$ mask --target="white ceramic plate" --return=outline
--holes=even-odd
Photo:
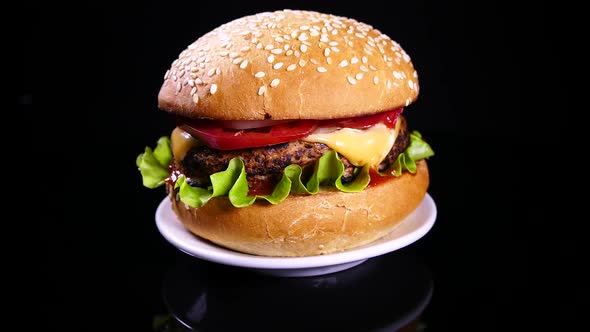
[[[164,198],[158,207],[156,213],[156,224],[161,234],[172,244],[184,252],[195,257],[209,261],[227,265],[236,266],[252,269],[262,273],[288,277],[312,276],[335,272],[350,268],[359,264],[370,258],[385,254],[404,247],[416,241],[426,234],[434,224],[437,212],[435,203],[428,193],[416,210],[384,237],[364,246],[338,253],[315,256],[290,258],[257,256],[238,252],[215,245],[192,234],[184,227],[173,211],[168,197]]]

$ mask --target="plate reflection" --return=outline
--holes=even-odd
[[[421,314],[428,304],[432,295],[433,285],[430,270],[410,253],[404,250],[371,259],[360,265],[344,271],[321,276],[297,278],[280,278],[260,275],[243,269],[206,262],[182,255],[179,260],[168,272],[163,283],[163,299],[172,316],[189,328],[201,331],[313,331],[317,330],[328,331],[421,331],[419,320]]]

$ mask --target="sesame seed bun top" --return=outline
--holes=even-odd
[[[169,112],[193,118],[207,118],[224,120],[301,119],[329,119],[365,115],[409,105],[417,98],[419,90],[417,74],[409,57],[398,43],[371,26],[352,19],[309,11],[284,10],[262,13],[237,19],[221,26],[199,38],[180,54],[166,73],[158,99],[160,108]]]

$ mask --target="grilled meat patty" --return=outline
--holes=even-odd
[[[283,170],[289,165],[294,164],[300,165],[304,170],[309,166],[313,166],[320,157],[331,150],[327,145],[320,143],[313,143],[298,140],[291,142],[264,147],[225,151],[214,149],[204,145],[193,147],[186,155],[180,166],[181,172],[186,175],[192,185],[199,186],[205,186],[210,185],[209,175],[226,169],[231,159],[238,156],[244,163],[249,183],[267,181],[278,181],[282,175]],[[401,116],[398,121],[402,121],[397,138],[391,150],[379,167],[380,171],[385,169],[394,162],[399,154],[404,151],[409,143],[409,133],[406,122]],[[353,178],[354,166],[344,157],[339,156],[345,167],[342,182],[350,182]]]

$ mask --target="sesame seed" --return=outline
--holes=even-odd
[[[261,86],[258,90],[258,95],[262,95],[266,90],[266,86]]]
[[[296,64],[293,64],[289,65],[286,69],[287,71],[291,71],[295,70],[297,65]]]
[[[199,100],[199,98],[198,93],[197,95],[196,93],[192,95],[192,99],[195,104],[197,104]]]
[[[285,51],[289,50],[290,49],[290,45],[289,44],[285,44],[283,48]]]
[[[262,43],[260,42],[256,45],[256,49],[262,49],[263,47]]]
[[[301,46],[300,44],[300,51],[304,53],[307,51],[308,47],[306,45],[302,44]]]
[[[282,49],[278,48],[271,50],[272,55],[273,54],[277,54],[277,55],[282,53],[283,51]]]
[[[280,81],[280,79],[276,78],[272,80],[270,84],[271,87],[275,87],[279,85]]]
[[[272,55],[269,55],[267,59],[268,63],[273,63],[275,59],[274,55],[270,54]]]
[[[301,53],[297,50],[295,50],[294,53],[295,57],[300,57]]]
[[[211,68],[208,72],[207,75],[210,77],[214,75],[215,73],[215,68]]]
[[[368,60],[369,59],[365,56],[363,56],[361,60],[362,60],[362,63],[367,64]]]
[[[337,46],[338,44],[338,42],[334,41],[332,41],[327,44],[330,46]]]
[[[375,66],[371,65],[369,65],[369,68],[374,71],[378,70],[377,69]]]
[[[363,77],[364,76],[363,73],[357,73],[355,76],[355,77],[357,80],[361,80]]]
[[[219,75],[221,72],[220,68],[218,66],[215,71],[216,75]]]
[[[409,63],[411,59],[410,58],[405,52],[403,55],[404,62],[405,61],[407,63]]]
[[[168,78],[170,74],[170,70],[167,70],[164,76],[164,80],[168,79]]]
[[[324,67],[317,67],[317,71],[321,73],[327,72],[327,69]]]
[[[238,56],[239,54],[236,52],[231,52],[230,54],[229,52],[229,57],[233,59],[234,58]]]
[[[366,72],[370,71],[369,70],[366,66],[362,65],[359,67],[362,71]]]
[[[326,60],[328,64],[332,64],[333,62],[333,61],[331,57],[327,57]]]
[[[204,83],[203,82],[199,77],[198,79],[198,77],[195,79],[195,83],[199,85]]]
[[[182,87],[181,83],[179,82],[177,82],[176,88],[176,92],[179,93],[181,91]]]
[[[245,46],[240,49],[241,52],[245,52],[250,51],[251,48],[249,46]]]
[[[218,84],[212,84],[210,88],[210,94],[212,95],[216,93],[218,88],[217,85]]]
[[[329,41],[328,37],[321,37],[320,40],[320,42],[329,43]]]
[[[228,56],[229,52],[227,51],[221,51],[223,52],[219,52],[219,55],[223,57]],[[194,59],[193,61],[195,61]]]
[[[237,64],[236,65],[241,63],[243,59],[240,57],[236,58],[232,61],[233,64]]]
[[[338,30],[335,29],[331,31],[332,35],[337,35],[338,34]]]
[[[194,95],[197,91],[197,87],[193,87],[190,92],[191,95]]]
[[[364,38],[365,36],[360,33],[355,33],[355,36],[359,38]]]
[[[178,77],[175,75],[172,76],[172,77],[175,82],[178,80]]]
[[[298,33],[298,30],[293,30],[290,35],[291,35],[291,38],[296,38]]]
[[[257,78],[261,78],[265,76],[265,73],[261,71],[259,72],[257,72],[254,76]]]
[[[354,45],[355,44],[351,41],[348,41],[347,43],[349,47],[353,47]]]
[[[347,79],[349,83],[353,85],[357,83],[357,81],[354,77],[350,76],[347,76]]]
[[[359,60],[357,59],[359,58],[353,57],[350,61],[351,64],[355,64],[358,63]]]
[[[299,65],[300,67],[304,67],[306,63],[306,61],[302,59],[299,60]]]
[[[342,60],[339,65],[339,67],[346,67],[348,65],[348,61],[346,60]]]
[[[187,83],[188,83],[189,86],[194,87],[195,85],[194,81],[195,80],[189,79]]]
[[[309,61],[313,64],[317,65],[318,63],[319,62],[315,59],[310,59]]]
[[[311,30],[310,32],[310,36],[315,37],[320,35],[320,33],[316,30]]]
[[[396,71],[393,71],[392,73],[395,78],[401,80],[403,78],[400,72]]]
[[[413,90],[414,88],[414,82],[411,80],[409,80],[407,81],[409,88]]]
[[[327,49],[324,49],[324,56],[328,57],[330,53],[330,49],[329,48],[325,48]]]
[[[410,103],[410,98],[407,98],[405,104],[405,106],[408,106]]]
[[[418,71],[414,71],[413,73],[413,77],[416,78],[418,77],[417,72]]]
[[[391,81],[389,80],[387,80],[387,84],[386,85],[388,89],[391,89]]]
[[[290,49],[285,53],[287,57],[288,56],[289,56],[293,54],[294,52],[294,51]]]
[[[302,30],[308,30],[311,28],[309,26],[303,25],[304,26],[300,26],[299,29]]]
[[[298,40],[302,41],[306,41],[309,38],[307,34],[305,33],[301,33],[298,38]]]
[[[274,45],[270,44],[269,44],[263,49],[268,50],[270,50],[274,48]]]
[[[277,70],[281,68],[283,66],[283,62],[279,62],[273,65],[273,69]]]
[[[374,76],[373,81],[373,82],[375,85],[378,84],[379,80],[379,77],[378,76]]]
[[[246,68],[248,64],[248,60],[244,60],[240,65],[241,70],[242,69],[245,69]]]
[[[284,42],[284,39],[280,37],[276,37],[275,40],[275,41],[280,43]]]

